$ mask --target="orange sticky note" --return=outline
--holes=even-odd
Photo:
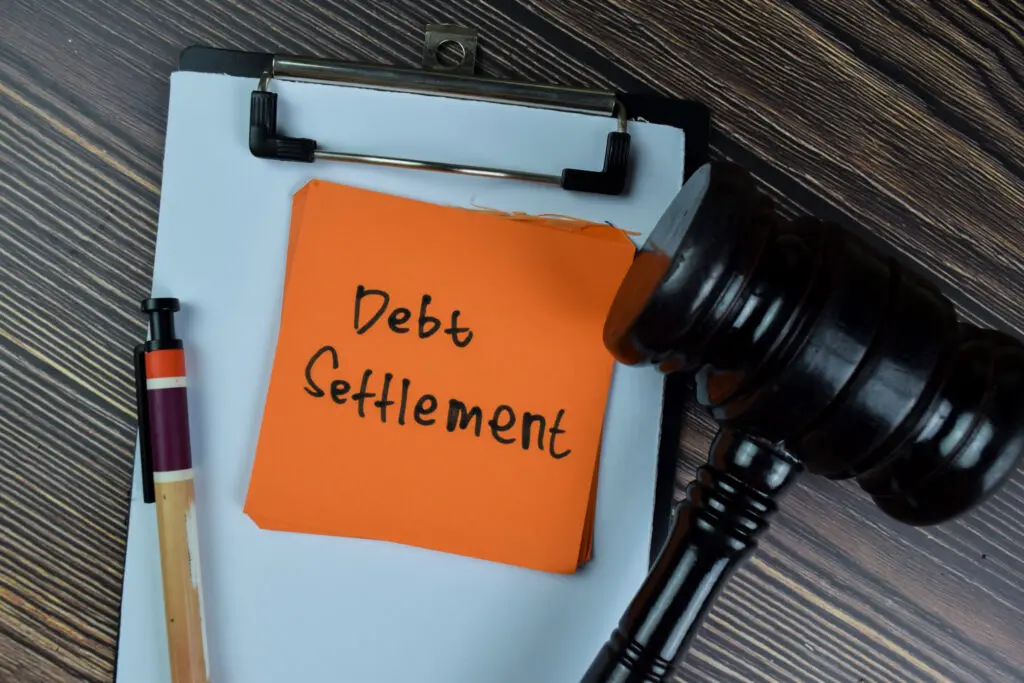
[[[470,210],[440,206],[313,180],[294,197],[280,331],[245,509],[261,528],[391,541],[552,572],[571,573],[590,557],[601,433],[613,362],[601,341],[604,317],[634,255],[633,243],[618,230],[604,226],[567,229]]]

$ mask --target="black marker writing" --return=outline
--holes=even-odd
[[[330,353],[332,356],[332,365],[333,369],[337,369],[339,365],[338,355],[334,347],[328,345],[321,348],[312,356],[305,369],[305,376],[307,384],[304,388],[307,393],[317,398],[323,397],[326,393],[316,384],[312,378],[312,368],[324,353]]]
[[[467,405],[456,399],[450,399],[449,404],[447,423],[446,427],[448,432],[454,432],[456,428],[464,430],[468,427],[471,421],[475,419],[475,424],[474,431],[476,436],[480,436],[482,427],[482,412],[478,405],[467,410]]]
[[[358,285],[355,293],[353,323],[357,335],[363,335],[372,330],[387,312],[392,300],[391,295],[385,290],[368,288],[363,285]],[[421,339],[429,339],[442,329],[442,320],[429,312],[433,300],[430,294],[422,294],[415,326],[417,337]],[[475,333],[467,326],[459,326],[459,318],[463,311],[456,309],[451,312],[449,326],[443,329],[443,334],[448,335],[457,348],[466,348],[473,339]],[[387,327],[392,332],[398,334],[408,334],[411,330],[409,324],[412,318],[412,311],[405,307],[394,307],[387,318]]]
[[[551,458],[558,460],[567,457],[572,449],[559,450],[558,437],[567,434],[561,425],[567,411],[559,409],[553,421],[538,412],[523,411],[520,416],[512,406],[501,403],[491,410],[449,397],[445,411],[441,412],[444,428],[449,433],[461,432],[470,437],[481,438],[486,430],[497,443],[508,445],[519,443],[523,451],[535,450],[546,451]],[[359,418],[366,418],[366,400],[377,398],[371,405],[378,409],[381,423],[388,423],[389,408],[397,405],[397,424],[405,427],[411,404],[412,421],[426,428],[439,422],[435,415],[441,406],[439,399],[432,393],[413,393],[413,381],[406,377],[401,378],[400,396],[395,399],[397,377],[387,371],[376,380],[373,369],[365,369],[361,374],[358,391],[350,393],[354,385],[346,378],[336,377],[330,380],[330,398],[337,406],[355,401]],[[306,393],[314,398],[320,399],[328,395],[314,379],[314,375],[322,377],[328,363],[331,370],[340,370],[339,352],[333,346],[325,345],[314,353],[305,367]]]

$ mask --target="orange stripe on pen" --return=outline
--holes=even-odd
[[[172,349],[170,350],[157,350],[146,353],[145,357],[146,379],[180,377],[185,377],[185,362],[184,351],[180,349]]]

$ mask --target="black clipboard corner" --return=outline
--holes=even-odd
[[[270,53],[255,52],[218,48],[200,45],[190,45],[179,52],[177,71],[183,71],[205,73],[219,73],[233,76],[257,78],[272,67],[274,55]]]

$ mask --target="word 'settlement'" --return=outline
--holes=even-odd
[[[353,382],[335,376],[328,381],[324,379],[324,366],[329,363],[331,371],[340,369],[340,354],[333,345],[325,345],[314,352],[305,368],[305,392],[316,400],[328,398],[338,405],[354,402],[360,419],[367,416],[366,401],[376,398],[370,405],[377,410],[382,423],[387,423],[391,406],[398,406],[393,415],[398,426],[406,426],[411,405],[412,422],[420,426],[432,426],[438,422],[439,399],[432,393],[422,393],[412,401],[412,380],[401,377],[397,400],[392,385],[396,378],[391,372],[384,372],[377,391],[369,391],[375,370],[367,368],[362,373],[358,390],[352,394]],[[560,427],[566,411],[560,408],[551,422],[543,415],[523,410],[521,417],[512,406],[501,404],[494,407],[486,423],[488,432],[495,441],[507,445],[519,443],[524,451],[534,446],[556,459],[565,458],[572,450],[558,450],[557,437],[566,431]],[[451,311],[450,326],[441,331],[442,320],[427,313],[432,300],[430,295],[423,294],[414,328],[419,339],[429,339],[440,332],[448,336],[457,348],[466,348],[473,341],[473,331],[468,327],[459,327],[460,310]],[[390,304],[390,296],[386,291],[358,285],[356,289],[354,304],[354,329],[359,336],[367,333],[383,318]],[[470,405],[456,398],[448,398],[447,410],[441,410],[447,432],[471,430],[476,437],[481,437],[485,423],[483,409],[478,405]],[[395,306],[386,319],[386,327],[394,334],[407,334],[413,331],[411,309]],[[377,309],[364,315],[364,300],[373,296]]]

